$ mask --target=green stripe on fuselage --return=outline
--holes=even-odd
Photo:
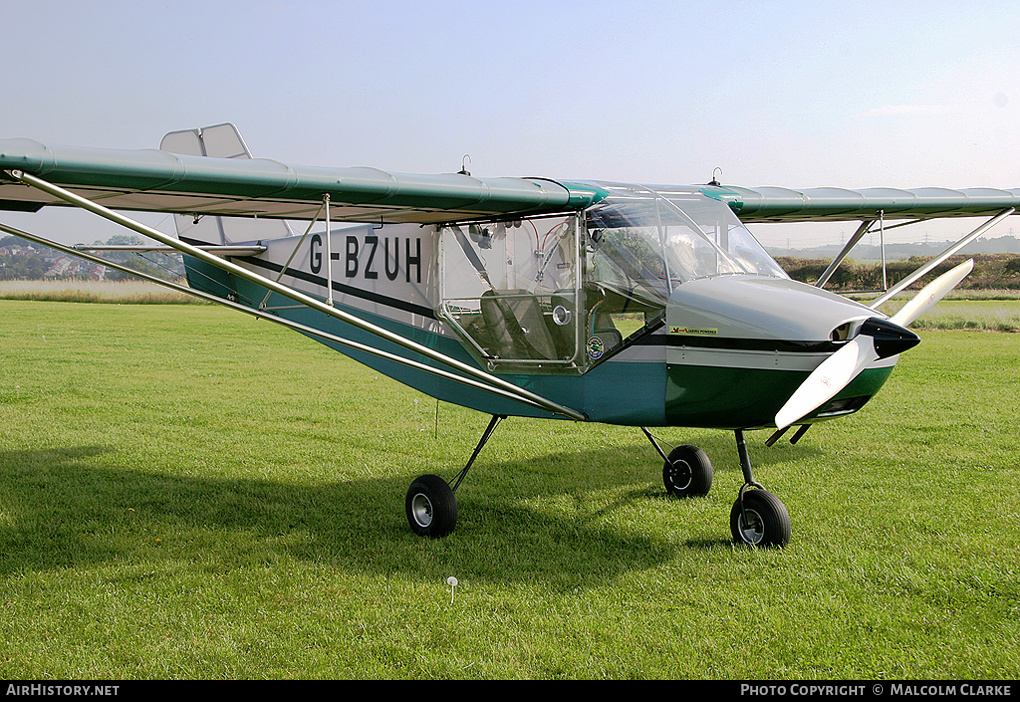
[[[499,373],[498,377],[569,408],[585,413],[591,421],[638,426],[661,426],[664,422],[663,390],[666,384],[665,363],[608,360],[583,374]],[[439,399],[488,413],[524,417],[552,417],[548,411],[534,407],[416,369],[347,348],[313,336],[318,341],[398,381]],[[275,294],[269,297],[266,308],[289,320],[437,368],[445,368],[442,364],[422,358],[392,343],[311,309],[297,306]],[[339,303],[338,307],[382,328],[405,337],[464,363],[478,365],[456,337],[438,334],[385,317],[355,310]],[[188,271],[191,284],[223,296],[230,295],[240,303],[254,307],[264,299],[266,289],[192,260]]]

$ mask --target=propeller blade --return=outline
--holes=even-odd
[[[880,357],[875,349],[873,336],[860,333],[820,364],[798,388],[777,414],[775,420],[777,428],[784,429],[812,412],[833,397],[856,377],[862,369]]]
[[[918,318],[939,301],[962,281],[973,270],[974,260],[970,259],[944,274],[926,286],[914,297],[890,318],[891,322],[905,327]]]

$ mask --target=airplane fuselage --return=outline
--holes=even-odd
[[[613,186],[609,196],[589,211],[553,217],[446,225],[361,225],[260,241],[265,253],[233,259],[236,263],[460,361],[471,364],[579,412],[592,421],[626,425],[743,428],[770,426],[783,401],[874,311],[846,299],[789,279],[722,203],[694,192],[662,194]],[[254,284],[190,258],[189,285],[324,331],[406,356],[408,352],[338,320],[292,304]],[[439,399],[493,414],[548,417],[551,413],[385,360],[330,344],[359,361]],[[881,386],[897,361],[895,356],[877,362],[810,418],[810,422],[856,412]]]

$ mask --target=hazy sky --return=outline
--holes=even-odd
[[[285,2],[0,0],[4,29],[0,137],[30,137],[46,143],[123,148],[155,148],[166,131],[234,121],[254,154],[301,165],[374,166],[396,172],[454,172],[468,153],[472,174],[616,179],[650,183],[706,183],[718,167],[725,183],[748,186],[1020,187],[1020,4],[1014,0],[856,2],[517,1],[373,1]],[[91,241],[117,231],[57,216],[29,217],[0,213],[5,222],[67,241]],[[798,225],[793,243],[816,244],[855,229]],[[766,243],[786,242],[790,229],[751,228]],[[922,237],[924,230],[907,227],[896,238]],[[144,219],[172,232],[169,220]],[[86,226],[89,236],[68,232]],[[1010,232],[1004,224],[991,237]]]

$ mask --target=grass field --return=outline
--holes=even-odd
[[[967,329],[1015,333],[1020,331],[1020,293],[1013,291],[964,291],[952,293],[915,321],[911,326],[920,329]],[[881,308],[884,313],[891,314],[915,294],[912,292],[899,295]]]
[[[663,430],[656,433],[672,443],[699,443],[717,468],[712,495],[687,502],[668,499],[661,484],[661,463],[638,429],[512,419],[503,423],[460,490],[458,531],[442,540],[412,536],[403,514],[404,493],[414,476],[433,471],[449,478],[464,464],[488,419],[406,389],[292,332],[211,306],[78,304],[3,300],[0,307],[0,675],[6,679],[435,678],[1016,679],[1020,674],[1020,562],[1018,558],[1020,335],[971,331],[926,331],[876,399],[853,417],[813,428],[800,443],[764,448],[765,431],[748,434],[759,479],[782,498],[793,516],[793,541],[784,551],[743,549],[731,543],[727,518],[741,480],[732,435],[707,431]]]

